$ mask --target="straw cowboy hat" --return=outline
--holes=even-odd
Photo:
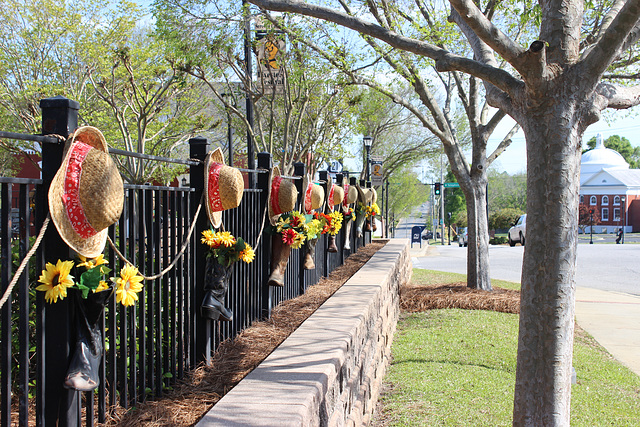
[[[358,191],[355,185],[350,185],[345,178],[343,185],[343,190],[345,194],[342,205],[343,212],[348,212],[350,206],[357,201],[358,197]]]
[[[367,192],[367,188],[363,189],[359,184],[356,184],[357,198],[357,202],[366,205],[368,201]]]
[[[106,140],[99,129],[87,125],[77,129],[66,142],[62,163],[52,181],[48,194],[49,206],[52,219],[62,239],[79,254],[88,258],[95,258],[103,252],[107,237],[107,228],[118,220],[123,209],[124,195],[123,182],[115,164],[109,155]]]
[[[307,215],[311,214],[313,210],[318,209],[322,206],[325,196],[323,187],[313,182],[309,174],[304,177],[303,184],[303,200],[302,207],[303,213]]]
[[[370,201],[372,205],[377,203],[377,192],[374,187],[370,188]]]
[[[271,225],[275,225],[280,215],[286,212],[292,211],[295,207],[298,192],[294,184],[290,181],[281,177],[279,166],[274,166],[271,173],[271,184],[269,188],[268,203],[268,214]]]
[[[342,203],[344,198],[344,189],[340,186],[339,186],[332,182],[331,176],[328,176],[327,181],[327,187],[328,191],[327,198],[327,204],[330,212],[334,212],[334,206]]]
[[[241,173],[238,169],[225,165],[222,151],[219,147],[207,155],[205,163],[205,195],[207,212],[210,221],[215,229],[219,228],[222,223],[222,210],[237,208],[242,200],[244,188],[244,181]]]

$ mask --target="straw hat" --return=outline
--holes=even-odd
[[[348,212],[350,206],[357,201],[358,197],[358,191],[355,185],[349,185],[346,181],[343,184],[343,189],[345,193],[345,196],[343,201],[342,206],[344,212]]]
[[[222,223],[222,210],[237,208],[242,200],[244,188],[244,181],[241,173],[238,169],[225,165],[222,151],[219,147],[207,155],[205,163],[205,190],[206,206],[209,219],[215,229],[219,228]]]
[[[323,187],[317,184],[313,183],[310,176],[307,174],[304,178],[302,187],[304,192],[303,205],[302,209],[304,214],[311,214],[313,210],[317,209],[321,207],[325,197]]]
[[[278,166],[274,166],[271,172],[271,184],[269,189],[268,202],[268,212],[270,223],[275,225],[280,215],[286,212],[292,211],[295,207],[298,192],[294,184],[290,181],[281,177],[280,171]]]
[[[52,219],[62,239],[79,254],[88,258],[95,258],[103,252],[107,237],[107,228],[118,220],[123,209],[124,195],[123,182],[115,164],[109,155],[106,140],[99,129],[89,126],[77,128],[66,142],[62,163],[51,183],[48,194],[49,206]]]
[[[357,198],[358,203],[360,203],[364,205],[366,205],[368,201],[367,197],[366,188],[364,189],[358,184],[356,184]]]
[[[327,180],[327,187],[328,191],[326,200],[330,212],[334,212],[334,206],[342,203],[344,196],[344,192],[343,188],[333,183],[332,179],[330,175],[328,175]]]

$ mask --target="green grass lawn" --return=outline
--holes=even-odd
[[[518,315],[476,310],[445,309],[401,316],[392,348],[393,359],[385,380],[385,390],[381,399],[383,411],[375,416],[373,426],[511,426],[516,364]],[[616,361],[586,333],[578,332],[575,339],[573,364],[577,373],[577,382],[572,388],[571,426],[640,426],[640,377]],[[466,281],[462,275],[415,269],[412,280],[416,283],[444,283]],[[518,284],[494,281],[493,286],[519,288]]]

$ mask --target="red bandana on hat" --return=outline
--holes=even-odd
[[[272,191],[271,202],[271,207],[274,215],[278,215],[283,213],[280,208],[279,203],[279,189],[283,178],[279,176],[273,177],[271,191]]]
[[[221,200],[219,188],[219,180],[220,172],[224,165],[213,161],[209,169],[208,186],[209,204],[211,212],[218,212],[223,210],[222,202]]]
[[[346,209],[348,206],[348,200],[349,188],[349,184],[344,184],[344,192],[345,196],[343,199],[343,205]]]
[[[337,184],[332,184],[329,192],[328,199],[329,203],[329,207],[330,211],[333,211],[334,209],[334,192],[336,185]]]
[[[79,185],[82,172],[83,163],[89,152],[93,147],[80,141],[76,141],[72,146],[65,174],[64,187],[62,198],[69,220],[75,232],[81,237],[86,239],[97,234],[97,232],[91,225],[86,217],[84,209],[79,198]]]

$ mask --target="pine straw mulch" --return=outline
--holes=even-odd
[[[246,329],[233,339],[223,342],[213,356],[211,365],[202,365],[191,372],[161,399],[138,404],[135,409],[128,412],[122,408],[116,408],[105,426],[190,426],[196,422],[237,383],[256,367],[305,320],[370,259],[387,241],[376,241],[362,248],[346,259],[344,264],[336,269],[326,278],[321,279],[319,283],[308,288],[305,294],[293,299],[283,302],[273,309],[271,318],[265,321],[258,322]]]
[[[477,310],[486,310],[518,314],[520,310],[520,291],[494,287],[492,292],[468,288],[465,282],[448,284],[422,285],[409,284],[400,288],[400,303],[401,309],[407,312],[420,312],[433,309],[455,308]]]

